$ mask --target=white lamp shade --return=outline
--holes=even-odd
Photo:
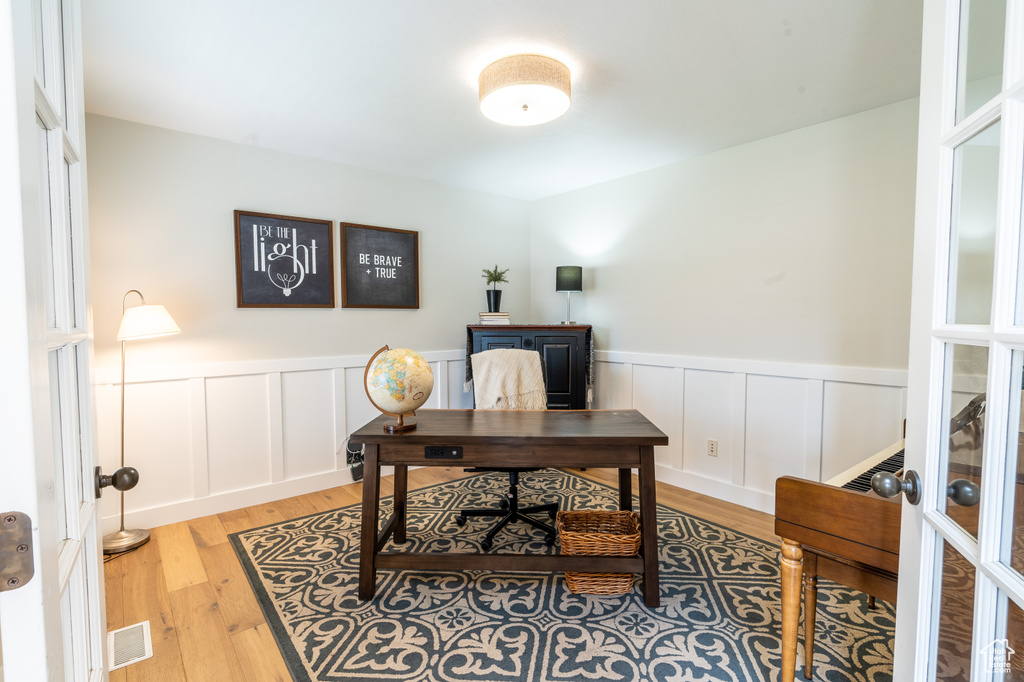
[[[132,340],[150,338],[180,333],[180,329],[166,310],[164,306],[143,304],[125,309],[117,337],[118,341]]]
[[[515,126],[530,126],[548,122],[561,116],[569,109],[571,102],[570,74],[568,68],[557,60],[539,55],[514,55],[494,62],[482,71],[479,78],[480,110],[485,117],[500,124]]]

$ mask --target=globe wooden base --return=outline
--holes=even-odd
[[[416,428],[416,424],[415,420],[403,420],[400,416],[396,423],[385,423],[383,426],[384,430],[388,432],[400,432],[412,430]]]

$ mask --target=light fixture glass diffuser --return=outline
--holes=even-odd
[[[515,126],[530,126],[548,122],[564,114],[569,108],[571,101],[570,73],[568,67],[553,58],[532,54],[509,56],[494,62],[485,68],[479,76],[479,90],[480,110],[486,118],[501,124]]]

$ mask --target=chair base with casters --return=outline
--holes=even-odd
[[[487,468],[486,471],[506,471],[509,475],[509,492],[500,504],[500,509],[462,509],[456,519],[458,526],[464,526],[468,517],[501,517],[497,524],[489,531],[481,542],[481,547],[486,551],[492,547],[494,537],[511,521],[521,521],[546,532],[545,543],[549,546],[553,546],[556,532],[554,526],[536,520],[526,515],[547,512],[550,519],[554,519],[558,510],[558,503],[550,503],[520,507],[518,496],[518,477],[521,472],[533,470]],[[466,471],[476,471],[471,468]]]

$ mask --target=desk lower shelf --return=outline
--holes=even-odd
[[[580,571],[587,572],[642,573],[644,569],[643,557],[581,556],[554,554],[475,553],[455,554],[425,553],[397,553],[383,552],[376,555],[377,568],[440,570],[487,570],[527,572]]]

